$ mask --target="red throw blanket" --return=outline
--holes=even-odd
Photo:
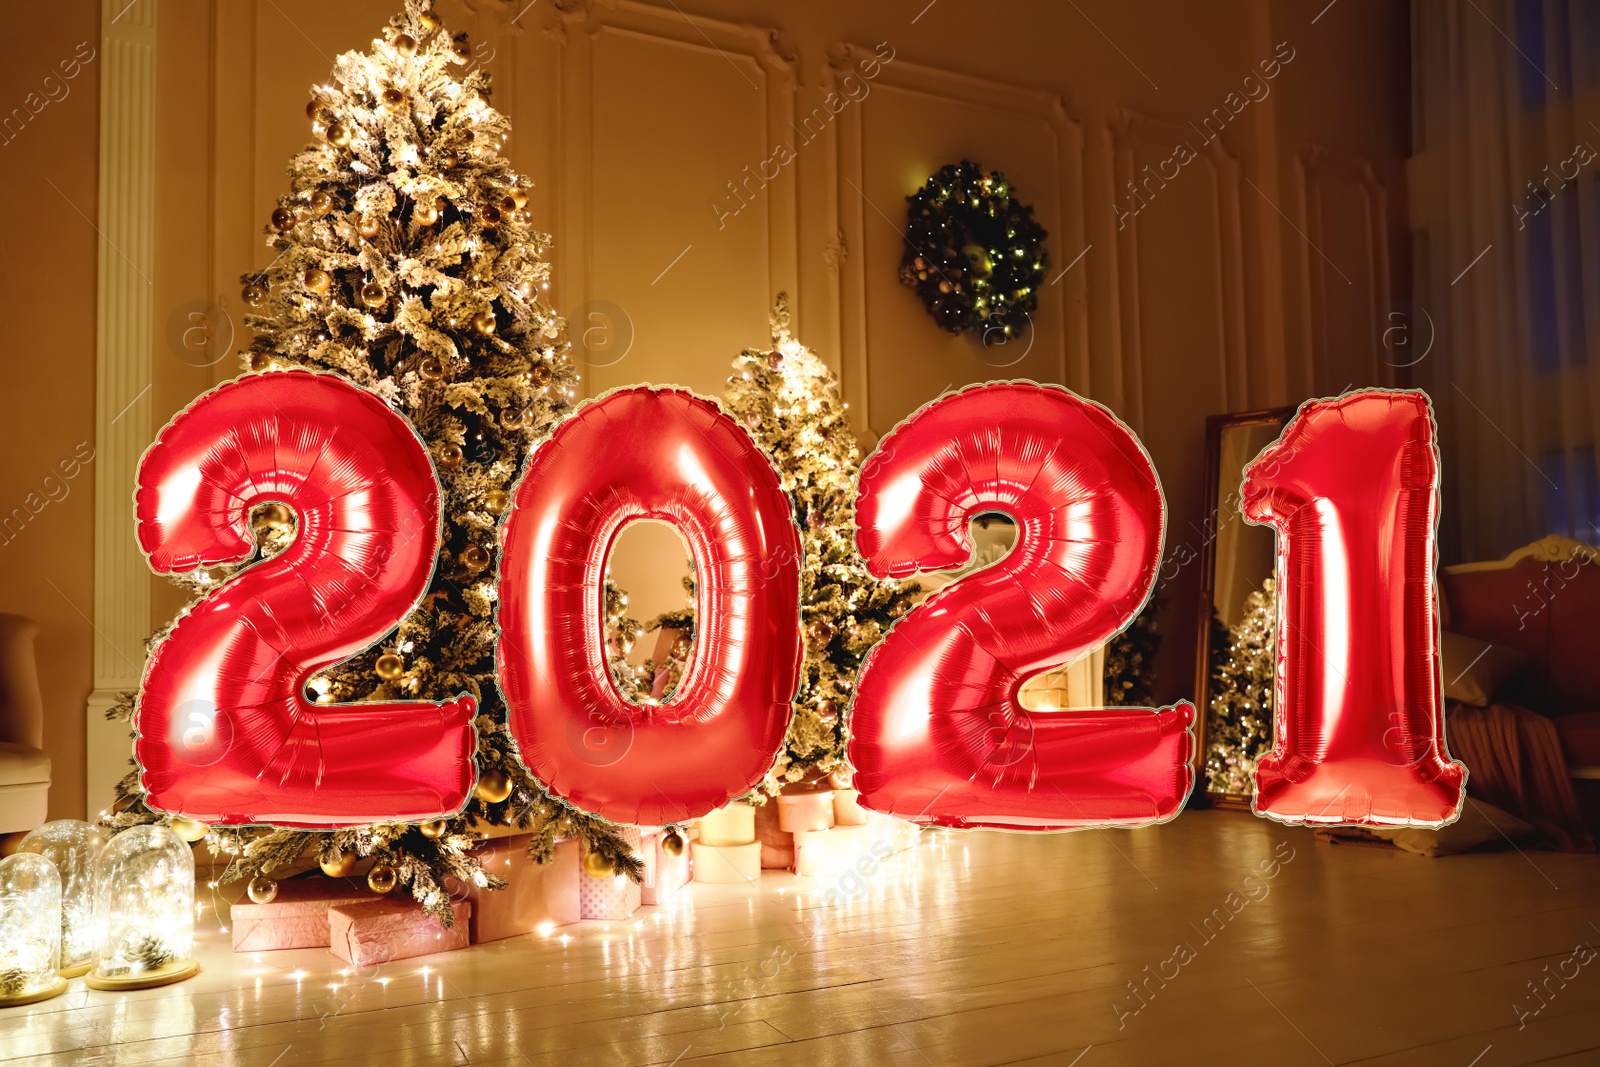
[[[1595,851],[1595,842],[1586,830],[1577,805],[1554,721],[1525,708],[1497,703],[1480,709],[1450,701],[1447,705],[1447,741],[1451,754],[1469,767],[1468,793],[1533,824],[1550,837],[1555,848],[1561,851]]]

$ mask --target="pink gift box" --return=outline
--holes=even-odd
[[[779,795],[777,799],[779,827],[790,833],[827,830],[835,825],[834,796],[831,791]]]
[[[644,905],[659,905],[667,903],[690,879],[690,853],[686,839],[682,853],[677,856],[670,856],[661,848],[668,833],[664,828],[644,832],[642,853],[645,867],[644,883],[641,887],[641,900]]]
[[[448,928],[422,910],[421,905],[412,900],[380,899],[334,907],[328,914],[330,952],[355,967],[465,948],[469,943],[468,930],[471,905],[463,901],[453,902],[454,924]]]
[[[280,881],[277,894],[269,904],[254,904],[246,896],[232,905],[229,922],[234,952],[247,952],[329,946],[329,910],[335,906],[375,900],[373,894],[358,880],[311,877]]]
[[[642,904],[642,886],[621,874],[598,878],[581,872],[578,879],[581,918],[593,920],[615,920],[628,918]],[[621,827],[618,834],[631,845],[636,852],[644,850],[641,831],[635,827]]]
[[[552,858],[545,864],[536,864],[527,856],[528,834],[518,834],[489,840],[475,852],[486,871],[508,881],[505,889],[495,890],[469,886],[465,897],[473,904],[469,924],[471,940],[475,944],[538,932],[541,927],[548,928],[575,923],[582,917],[579,896],[581,846],[575,839],[556,841]]]

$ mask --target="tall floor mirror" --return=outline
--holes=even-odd
[[[1240,488],[1244,466],[1279,436],[1294,407],[1211,416],[1207,421],[1206,485],[1212,518],[1201,552],[1196,701],[1203,725],[1196,757],[1198,782],[1210,806],[1249,808],[1253,792],[1252,777],[1256,760],[1270,749],[1274,682],[1275,544],[1271,529],[1247,523],[1241,513]]]

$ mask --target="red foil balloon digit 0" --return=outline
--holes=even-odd
[[[802,653],[798,611],[800,543],[792,506],[769,459],[715,403],[680,390],[637,388],[616,391],[579,409],[533,452],[503,530],[499,665],[512,730],[525,765],[556,794],[589,811],[623,823],[662,824],[698,817],[751,790],[772,766],[789,721]],[[697,640],[684,679],[666,704],[633,705],[619,694],[608,673],[602,628],[603,575],[611,546],[626,523],[647,518],[670,523],[684,536],[695,564]]]
[[[884,438],[861,472],[856,513],[858,546],[872,573],[883,576],[962,566],[972,556],[968,521],[985,510],[1007,513],[1017,522],[1017,542],[1005,558],[947,587],[897,623],[864,662],[851,711],[849,753],[864,806],[925,824],[1040,830],[1149,823],[1175,817],[1192,786],[1192,705],[1041,712],[1023,709],[1017,693],[1027,677],[1090,652],[1128,624],[1147,600],[1160,563],[1165,509],[1156,473],[1134,434],[1106,410],[1063,389],[1013,381],[990,384],[944,398],[924,408]]]
[[[1422,392],[1367,390],[1303,404],[1280,436],[1245,469],[1242,493],[1246,519],[1273,527],[1278,539],[1277,678],[1274,749],[1256,765],[1256,813],[1286,822],[1440,826],[1457,818],[1463,798],[1466,769],[1445,754],[1437,637],[1434,536],[1438,509],[1438,460],[1430,402]]]
[[[345,705],[309,703],[303,691],[312,674],[357,653],[394,627],[426,591],[440,540],[440,491],[425,449],[407,420],[372,395],[334,376],[295,371],[243,377],[201,397],[166,428],[140,463],[136,501],[139,540],[152,568],[162,574],[249,560],[254,548],[249,517],[255,505],[277,501],[293,509],[299,524],[293,541],[281,554],[234,575],[184,614],[149,657],[136,710],[136,754],[151,807],[218,825],[265,824],[321,828],[437,818],[461,811],[473,784],[474,702],[465,695],[450,703],[374,702]]]

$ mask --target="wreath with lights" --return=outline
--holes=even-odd
[[[985,345],[1003,343],[1025,330],[1037,305],[1037,293],[1050,263],[1044,244],[1048,232],[1033,218],[1033,208],[1017,199],[1014,188],[1001,172],[987,172],[978,164],[965,160],[942,167],[914,194],[908,197],[907,248],[901,264],[901,281],[915,290],[935,322],[950,333],[979,332]]]

